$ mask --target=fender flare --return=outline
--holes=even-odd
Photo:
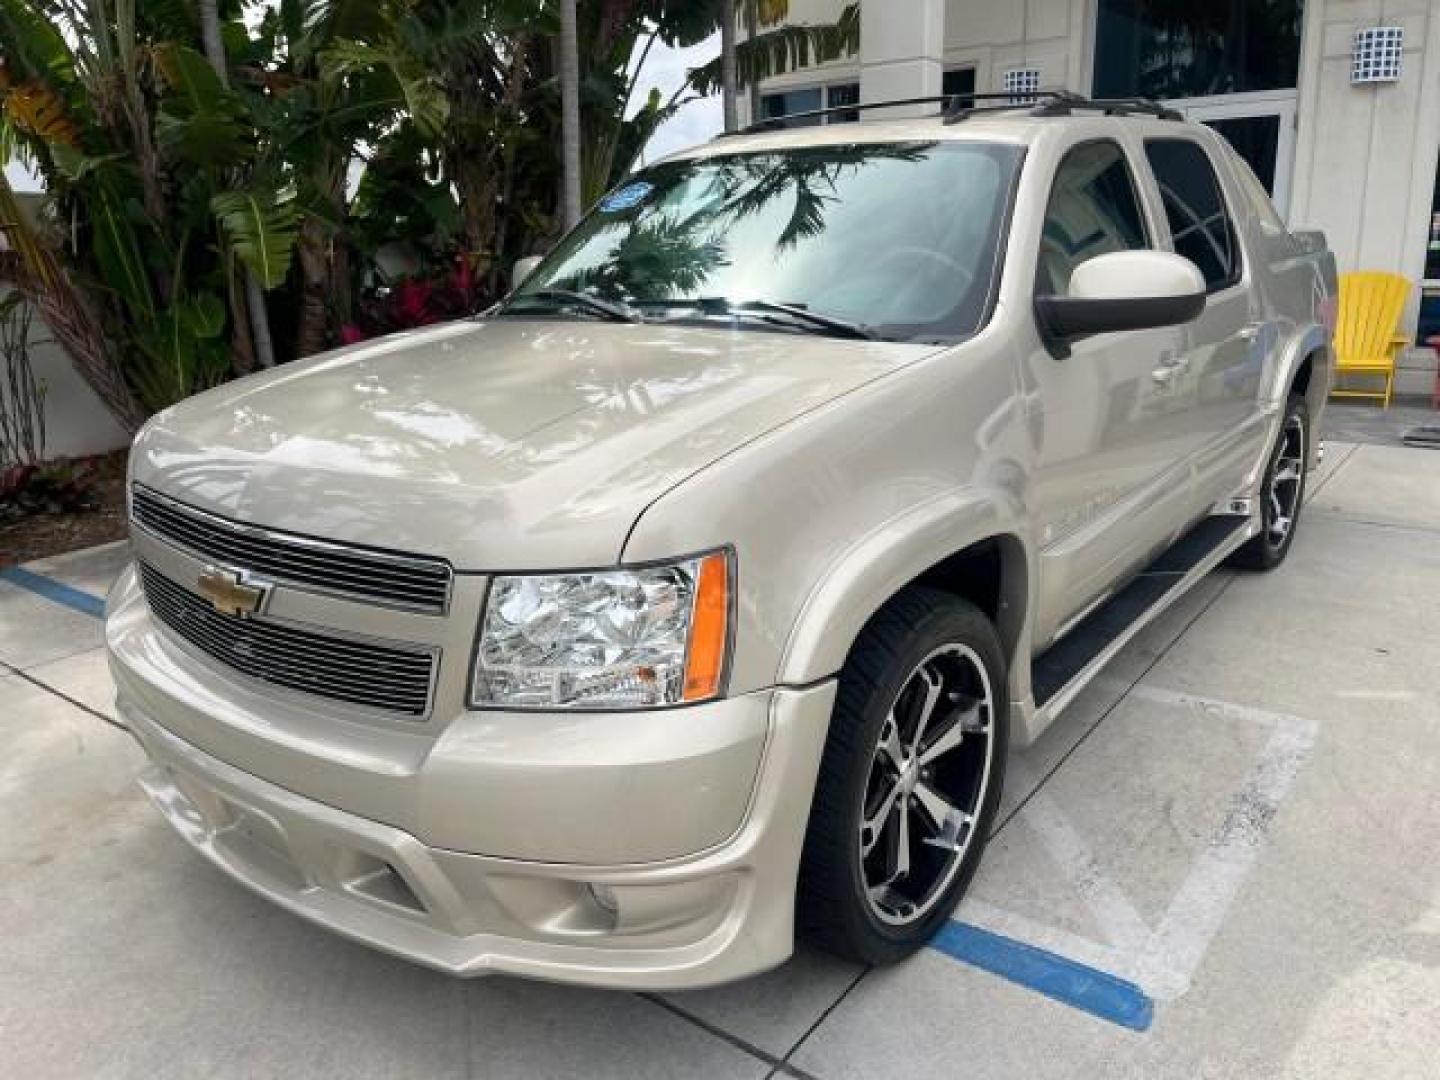
[[[1327,396],[1333,363],[1330,359],[1331,345],[1328,333],[1322,325],[1311,323],[1290,338],[1283,348],[1265,395],[1265,404],[1272,408],[1281,408],[1297,372],[1307,357],[1318,354],[1324,358],[1324,371],[1312,371],[1311,395],[1318,391],[1321,399]],[[1318,384],[1313,380],[1317,375],[1323,378]]]
[[[783,648],[779,671],[779,683],[800,686],[835,674],[841,667],[855,639],[874,613],[903,587],[943,560],[984,541],[1002,539],[1004,564],[999,631],[1008,653],[1013,655],[1030,606],[1030,555],[1011,496],[998,492],[970,489],[944,493],[917,505],[857,540],[826,568],[805,600]]]

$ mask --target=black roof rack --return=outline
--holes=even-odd
[[[1110,116],[1144,115],[1166,120],[1180,121],[1185,117],[1176,110],[1152,99],[1138,97],[1093,99],[1068,92],[1058,92],[1050,99],[1036,105],[1029,112],[1034,116],[1058,116],[1071,115],[1076,109],[1098,111]]]
[[[970,92],[841,105],[765,118],[735,131],[721,133],[721,138],[783,129],[790,121],[817,119],[875,109],[932,104],[941,105],[941,116],[946,124],[957,123],[976,113],[1026,110],[1030,116],[1041,117],[1067,116],[1078,110],[1097,111],[1110,116],[1143,115],[1169,120],[1184,119],[1177,111],[1152,100],[1140,98],[1091,99],[1065,90],[1043,90],[1018,94],[1007,92]]]

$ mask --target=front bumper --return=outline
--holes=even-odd
[[[559,861],[465,852],[420,834],[424,827],[453,834],[455,822],[421,816],[413,829],[347,808],[222,758],[222,752],[245,758],[248,743],[209,739],[204,749],[186,735],[198,730],[196,668],[147,617],[132,588],[123,582],[114,597],[107,637],[122,718],[152,761],[140,783],[185,840],[232,876],[297,914],[385,951],[458,975],[506,973],[574,983],[638,989],[686,988],[730,981],[777,965],[792,953],[795,880],[813,784],[834,697],[834,684],[766,692],[764,750],[738,826],[722,822],[723,840],[694,852],[656,860],[618,861],[605,857],[618,849],[613,835],[596,845],[599,857]],[[466,807],[421,797],[425,777],[436,772],[457,782],[472,761],[465,743],[442,735],[430,743],[416,770],[390,770],[388,805],[440,807],[446,820]],[[635,741],[608,749],[606,763],[622,769],[626,754],[649,775],[663,775],[649,728],[639,723]],[[685,816],[672,786],[654,785],[648,812],[657,824]],[[628,789],[612,826],[637,829],[638,796]],[[306,758],[304,775],[316,775],[314,740],[289,752]],[[528,787],[544,786],[543,762],[521,769]],[[287,753],[272,730],[266,763]],[[677,721],[705,725],[706,706]],[[558,790],[574,778],[561,767],[551,780]],[[590,811],[603,822],[614,809],[600,801]],[[209,720],[230,730],[234,718],[227,713]],[[488,771],[476,767],[474,786],[485,786]],[[510,822],[513,834],[524,836],[524,818]],[[256,704],[236,691],[225,702]],[[213,704],[223,683],[205,687]],[[694,762],[676,761],[681,773]]]

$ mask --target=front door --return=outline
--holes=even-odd
[[[1033,491],[1035,546],[1040,554],[1040,597],[1034,621],[1034,639],[1040,646],[1173,537],[1194,502],[1189,463],[1194,435],[1186,420],[1194,407],[1194,388],[1180,377],[1187,348],[1184,327],[1094,335],[1075,342],[1068,350],[1040,349],[1025,363],[1024,374],[1034,401],[1044,404],[1029,417],[1038,448]],[[1119,143],[1105,139],[1083,142],[1069,150],[1058,167],[1047,208],[1037,263],[1036,292],[1064,296],[1074,269],[1088,259],[1112,251],[1155,247],[1164,223],[1146,218],[1131,160]]]
[[[1296,91],[1280,91],[1222,95],[1213,97],[1185,99],[1168,103],[1190,120],[1206,124],[1226,138],[1253,170],[1283,217],[1287,215],[1296,139]]]

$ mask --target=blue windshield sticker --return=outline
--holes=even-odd
[[[598,205],[602,212],[617,212],[632,209],[643,201],[655,189],[652,184],[644,182],[634,182],[618,189],[605,196]]]

